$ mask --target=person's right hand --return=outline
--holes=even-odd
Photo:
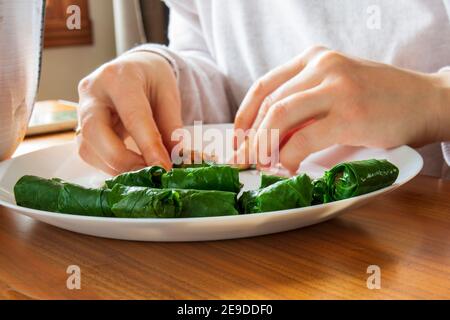
[[[113,175],[150,165],[161,165],[167,169],[171,167],[169,153],[175,142],[170,141],[173,130],[182,127],[181,104],[175,76],[171,66],[167,60],[158,54],[147,52],[134,52],[120,57],[100,67],[81,81],[79,85],[79,125],[80,131],[77,137],[80,156],[89,164]],[[129,136],[136,142],[141,154],[132,151],[126,148],[123,140]]]

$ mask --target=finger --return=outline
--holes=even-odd
[[[118,172],[125,172],[137,167],[145,166],[144,158],[136,153],[129,150],[125,147],[124,143],[117,135],[111,127],[110,111],[109,108],[98,102],[92,102],[88,105],[82,104],[80,119],[81,129],[81,134],[86,141],[101,159],[105,163],[114,170]]]
[[[157,88],[158,92],[155,99],[153,107],[153,115],[154,119],[157,124],[162,137],[163,142],[169,152],[171,152],[173,148],[180,141],[172,141],[172,134],[174,131],[183,127],[183,123],[181,115],[181,101],[178,90],[176,86],[176,81],[174,76],[173,81],[161,83]]]
[[[255,161],[251,158],[253,154],[250,151],[249,144],[252,143],[253,139],[251,135],[250,135],[246,137],[246,138],[239,148],[238,150],[234,151],[232,157],[228,159],[226,163],[238,168],[241,170],[244,170],[250,168],[251,164],[255,163]]]
[[[318,119],[324,117],[330,108],[332,101],[332,94],[328,92],[320,86],[309,90],[293,94],[279,101],[271,107],[261,124],[255,136],[253,148],[261,152],[265,152],[265,155],[270,156],[275,142],[278,146],[279,141],[272,141],[272,137],[275,137],[272,130],[278,130],[277,136],[282,141],[289,132],[301,126],[306,122],[312,119]]]
[[[287,81],[303,70],[309,61],[319,54],[329,50],[321,46],[316,46],[307,50],[301,55],[293,59],[286,64],[279,67],[273,70],[261,78],[250,90],[247,94],[237,113],[234,126],[235,130],[235,134],[233,138],[233,148],[238,150],[236,154],[242,158],[242,154],[252,154],[245,159],[255,159],[255,141],[250,141],[246,144],[239,146],[236,130],[246,130],[250,127],[257,130],[266,116],[271,106],[271,99],[266,99],[268,95]],[[308,76],[312,79],[303,84],[304,88],[315,85],[313,83],[319,83],[319,77]]]
[[[331,121],[327,118],[317,121],[293,134],[291,137],[282,148],[280,152],[280,163],[293,174],[297,171],[301,162],[310,154],[326,148],[334,144]]]
[[[286,98],[291,95],[313,88],[320,85],[324,78],[324,74],[316,71],[315,68],[308,68],[308,66],[302,70],[302,71],[292,78],[280,86],[267,97],[264,102],[270,106],[274,106],[278,102]]]
[[[307,50],[301,55],[274,69],[265,75],[253,85],[243,100],[235,118],[235,129],[239,129],[246,130],[250,128],[255,120],[259,108],[267,96],[284,83],[286,82],[300,72],[307,64],[311,59],[321,52],[329,50],[323,47],[314,47]]]
[[[123,92],[119,94],[112,94],[112,100],[121,119],[124,126],[136,143],[147,165],[153,165],[158,164],[167,169],[171,169],[171,163],[169,155],[163,143],[161,135],[154,120],[150,104],[144,92],[141,88],[137,88],[125,95]]]
[[[94,150],[84,138],[80,133],[76,138],[78,148],[78,152],[80,156],[85,162],[94,167],[103,171],[104,172],[113,176],[117,175],[120,173],[106,164],[97,154]]]
[[[238,159],[241,159],[239,163],[241,169],[247,169],[252,164],[256,163],[256,156],[257,152],[254,150],[256,133],[261,124],[270,108],[270,105],[267,100],[265,100],[259,110],[256,118],[251,128],[246,131],[245,138],[245,143],[239,143],[238,134],[238,129],[234,129],[234,147],[236,151],[234,156]]]

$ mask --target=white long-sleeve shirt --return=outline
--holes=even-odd
[[[320,1],[298,0],[166,0],[170,10],[169,37],[170,43],[168,47],[152,44],[143,45],[137,50],[148,50],[160,53],[170,61],[176,73],[182,101],[184,123],[188,124],[197,119],[209,123],[232,122],[237,109],[245,94],[253,82],[268,71],[302,52],[308,47],[319,44],[352,55],[426,73],[445,72],[450,64],[450,0],[324,0]],[[432,158],[434,174],[439,173],[445,158],[450,167],[450,144],[442,143],[421,149],[425,159]]]

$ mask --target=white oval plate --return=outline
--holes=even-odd
[[[13,186],[20,177],[27,174],[37,175],[48,178],[57,177],[87,186],[99,186],[107,176],[87,165],[78,157],[76,143],[69,143],[29,153],[0,163],[0,204],[16,212],[61,228],[88,235],[118,239],[145,241],[202,241],[248,237],[286,231],[318,223],[333,218],[344,210],[361,204],[383,194],[391,191],[415,177],[422,168],[423,160],[417,152],[408,146],[404,146],[389,150],[336,146],[311,155],[303,162],[301,171],[317,177],[335,164],[346,161],[368,159],[372,158],[387,159],[399,167],[400,173],[394,185],[381,190],[353,198],[322,205],[258,214],[216,217],[163,219],[134,219],[90,217],[49,212],[20,207],[15,204],[13,193]],[[244,171],[239,175],[245,190],[257,188],[259,181],[259,174],[254,171]],[[222,131],[230,127],[230,125],[210,125],[203,128],[216,128]]]

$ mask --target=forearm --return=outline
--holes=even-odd
[[[230,107],[231,103],[228,98],[227,87],[227,80],[225,76],[208,56],[202,52],[192,51],[175,50],[164,46],[152,44],[147,44],[138,47],[128,52],[144,51],[156,53],[164,57],[171,65],[176,77],[181,99],[183,120],[184,124],[189,125],[197,120],[201,120],[207,123],[219,123],[230,122],[232,118]]]
[[[438,118],[437,128],[439,128],[436,141],[450,141],[450,70],[436,74],[437,85],[439,92]]]

